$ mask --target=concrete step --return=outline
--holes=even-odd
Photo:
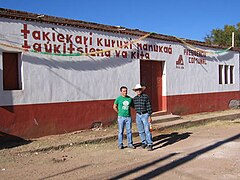
[[[157,116],[153,116],[152,119],[152,124],[166,122],[173,121],[181,119],[181,117],[177,115],[170,114],[166,114],[166,115]]]
[[[152,113],[152,117],[165,115],[170,114],[166,111],[157,111]]]

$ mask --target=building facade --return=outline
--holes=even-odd
[[[163,111],[175,114],[187,114],[223,110],[228,109],[230,101],[240,99],[239,74],[239,50],[225,49],[220,47],[208,46],[201,42],[180,39],[175,37],[104,25],[42,15],[4,9],[0,9],[0,132],[26,138],[38,137],[53,134],[57,134],[92,128],[95,122],[107,125],[116,120],[116,113],[112,110],[113,101],[119,94],[119,88],[123,85],[129,87],[129,96],[135,96],[131,88],[140,83],[147,86],[146,93],[150,96],[154,112]]]

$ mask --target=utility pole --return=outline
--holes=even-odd
[[[234,32],[232,32],[232,47],[234,47]]]

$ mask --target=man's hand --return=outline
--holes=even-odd
[[[151,116],[149,116],[148,121],[150,124],[152,121],[152,120]]]

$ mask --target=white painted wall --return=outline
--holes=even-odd
[[[56,31],[65,35],[80,36],[84,36],[87,38],[92,38],[92,44],[87,44],[88,48],[97,48],[106,49],[113,48],[104,46],[100,47],[97,44],[97,38],[105,38],[116,41],[119,40],[127,42],[131,39],[136,39],[140,37],[127,36],[116,33],[111,33],[59,26],[54,25],[20,21],[8,19],[0,18],[0,105],[23,104],[27,104],[57,102],[66,102],[113,99],[119,95],[119,90],[120,86],[125,85],[129,88],[129,95],[134,96],[134,92],[130,90],[137,83],[140,81],[139,58],[135,58],[131,57],[131,52],[136,51],[136,47],[134,44],[131,49],[118,49],[120,53],[127,52],[127,58],[121,57],[117,57],[115,50],[111,51],[111,57],[77,56],[72,57],[64,56],[49,55],[38,53],[22,51],[22,72],[23,90],[15,91],[3,91],[2,84],[2,52],[7,51],[21,51],[18,49],[12,48],[2,45],[7,44],[21,48],[24,43],[24,37],[21,31],[23,24],[27,24],[30,33],[27,38],[28,44],[32,46],[35,43],[63,45],[61,42],[34,39],[31,34],[33,31],[48,32],[52,33]],[[239,90],[239,53],[230,51],[220,55],[213,55],[205,57],[207,65],[194,64],[188,63],[188,56],[184,55],[184,49],[187,47],[179,43],[166,42],[147,38],[138,42],[142,45],[146,44],[151,45],[156,45],[163,48],[161,52],[147,51],[142,51],[149,54],[150,59],[155,60],[165,61],[163,76],[163,95],[169,95],[190,94],[216,92],[233,91]],[[234,65],[235,83],[230,85],[218,85],[218,64],[225,64]],[[184,69],[176,68],[176,62],[180,55],[183,55],[184,65],[180,66]],[[165,51],[169,46],[172,50],[172,53]],[[84,46],[80,44],[73,43],[74,47]],[[70,43],[65,42],[68,47]],[[91,31],[92,35],[89,35]]]
[[[133,96],[134,92],[130,90],[137,83],[139,83],[139,61],[125,58],[104,57],[102,58],[83,56],[70,57],[49,55],[37,53],[22,51],[22,72],[23,90],[3,91],[2,74],[2,52],[7,51],[14,52],[19,51],[18,49],[1,46],[0,49],[0,97],[0,105],[23,104],[45,103],[54,102],[68,102],[92,100],[115,99],[119,94],[119,88],[123,85],[129,87],[129,95]],[[5,20],[0,23],[1,39],[1,43],[21,47],[23,39],[20,32],[22,28],[22,24],[17,21],[3,19]],[[33,24],[28,27],[35,29],[51,30],[51,26],[45,24],[43,27],[38,24]],[[72,28],[70,31],[76,33]],[[60,30],[64,33],[63,29]]]
[[[176,64],[175,60],[167,61],[167,95],[191,94],[204,93],[218,92],[235,91],[239,91],[239,56],[237,52],[229,51],[228,52],[219,54],[212,55],[210,54],[205,57],[207,64],[197,64],[189,63],[188,56],[183,56],[184,64],[184,69],[180,69],[176,68]],[[234,65],[234,84],[219,84],[219,67],[220,63],[222,65]],[[183,54],[181,50],[183,51],[183,47],[178,45],[179,51],[181,52],[174,54],[173,59],[177,59],[179,54]]]
[[[23,79],[24,89],[17,91],[0,91],[1,105],[20,104],[45,103],[52,102],[69,102],[90,100],[113,99],[118,95],[120,86],[125,85],[129,87],[134,87],[135,82],[139,82],[139,65],[138,61],[131,61],[123,59],[119,60],[109,59],[104,59],[101,61],[87,60],[85,61],[69,60],[44,59],[36,56],[33,57],[26,54],[22,56],[23,64]],[[134,92],[129,91],[131,96]]]

